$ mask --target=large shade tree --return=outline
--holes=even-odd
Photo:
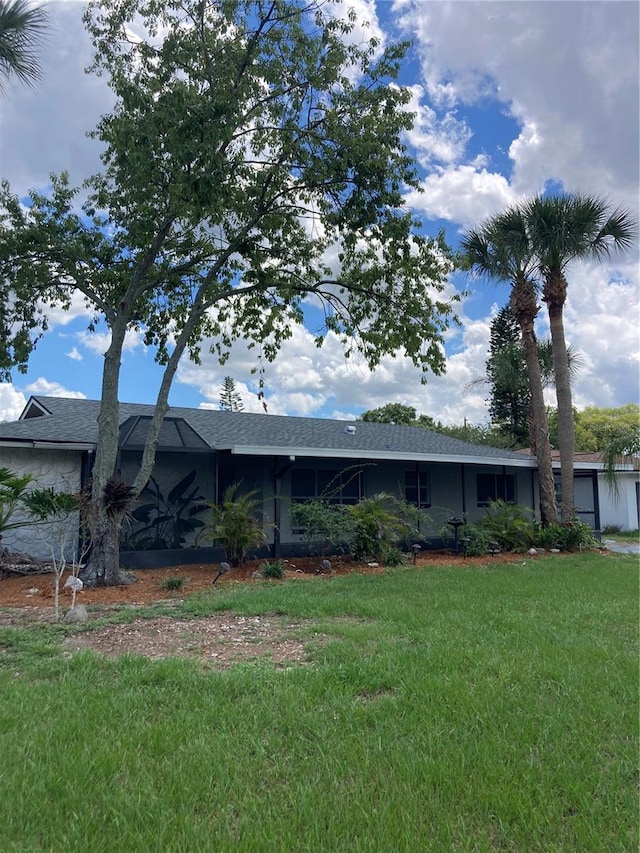
[[[542,296],[548,311],[554,363],[555,386],[558,412],[558,439],[561,467],[561,516],[563,521],[569,521],[575,516],[574,497],[574,459],[575,445],[571,383],[563,316],[567,295],[568,282],[566,277],[567,269],[573,261],[593,259],[606,260],[615,252],[627,251],[632,245],[636,234],[636,224],[628,211],[613,208],[606,200],[595,196],[576,194],[562,194],[554,196],[539,196],[525,203],[522,210],[538,269],[543,279]]]
[[[86,581],[119,583],[118,540],[124,512],[150,477],[173,376],[184,353],[198,360],[201,340],[210,339],[213,352],[223,359],[235,338],[257,343],[268,360],[304,318],[305,306],[314,300],[324,320],[316,335],[319,346],[328,332],[343,341],[347,354],[359,350],[372,368],[386,355],[402,350],[422,371],[444,372],[442,335],[452,316],[452,304],[442,296],[450,263],[443,240],[427,238],[402,202],[406,189],[419,187],[418,175],[402,141],[414,118],[407,108],[411,94],[394,82],[407,46],[355,38],[356,12],[343,18],[336,3],[294,0],[110,0],[90,4],[85,20],[96,49],[93,72],[106,75],[115,96],[115,109],[101,119],[93,135],[103,144],[103,170],[86,182],[82,206],[66,175],[53,176],[50,192],[34,192],[25,206],[3,185],[0,201],[0,286],[3,290],[0,347],[0,368],[24,367],[35,342],[45,329],[50,306],[66,306],[79,290],[98,323],[105,322],[111,339],[105,355],[89,518],[93,548]],[[128,331],[138,329],[164,369],[139,472],[132,483],[117,483],[118,391],[124,340]]]
[[[40,6],[33,6],[26,0],[0,0],[0,93],[4,88],[7,82],[14,78],[30,86],[34,84],[41,76],[38,54],[39,48],[48,27],[48,20],[45,10]]]
[[[509,304],[520,329],[531,398],[531,447],[537,458],[541,522],[546,525],[557,521],[557,512],[548,425],[538,353],[538,345],[534,325],[539,310],[535,280],[536,264],[526,222],[520,209],[513,207],[502,213],[490,218],[466,234],[461,241],[461,257],[463,266],[484,277],[508,282],[511,288]]]

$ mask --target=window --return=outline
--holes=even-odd
[[[291,479],[291,499],[295,510],[295,505],[319,499],[331,505],[345,505],[358,503],[361,496],[361,471],[353,468],[342,471],[325,469],[293,468]],[[294,510],[292,530],[292,534],[305,534],[305,528],[296,525],[296,516]]]
[[[516,499],[515,492],[515,476],[512,474],[479,474],[477,477],[477,506],[487,506],[489,502],[501,499],[508,503],[515,503]]]
[[[420,508],[429,508],[431,504],[429,471],[407,471],[405,474],[405,497],[406,501]]]
[[[361,471],[352,469],[341,471],[337,470],[294,468],[292,472],[291,487],[291,497],[293,502],[301,502],[321,498],[332,504],[354,504],[359,501],[361,494],[360,484],[361,478]]]

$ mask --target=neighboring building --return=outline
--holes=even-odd
[[[419,427],[181,408],[170,408],[163,424],[153,476],[158,488],[156,501],[191,495],[198,501],[216,502],[231,483],[242,482],[242,489],[254,489],[260,497],[270,553],[277,556],[295,553],[304,547],[304,537],[291,521],[292,504],[330,493],[333,503],[352,503],[383,491],[398,495],[426,509],[431,520],[422,534],[426,540],[437,538],[440,528],[450,517],[464,515],[470,523],[481,517],[489,501],[498,498],[536,508],[538,504],[536,461],[531,455],[463,442]],[[39,485],[74,490],[89,479],[97,436],[98,401],[37,396],[29,400],[18,422],[0,424],[0,465],[17,473],[28,472],[37,475]],[[124,479],[131,482],[138,468],[153,406],[122,403],[120,407],[120,470]],[[580,515],[595,528],[600,528],[598,467],[595,463],[577,469],[576,500],[580,502]],[[131,525],[124,531],[122,565],[134,565],[140,557],[144,524]],[[28,528],[5,538],[4,545],[38,556],[48,556]],[[182,547],[194,547],[195,534],[186,537]],[[174,489],[180,483],[188,483],[188,489]],[[188,556],[181,550],[179,560],[185,562]]]

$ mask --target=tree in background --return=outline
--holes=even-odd
[[[92,550],[86,582],[120,583],[118,544],[123,515],[149,479],[173,378],[184,352],[197,362],[203,337],[223,361],[235,339],[259,345],[267,361],[273,359],[295,325],[303,323],[305,305],[315,302],[325,320],[315,344],[319,346],[329,331],[343,342],[347,355],[359,349],[370,368],[400,349],[423,371],[444,372],[443,333],[453,318],[453,300],[442,296],[451,263],[444,240],[425,237],[403,201],[408,188],[421,189],[415,166],[402,139],[413,123],[409,91],[395,82],[407,46],[352,38],[359,23],[353,10],[345,17],[334,0],[262,0],[159,2],[152,0],[90,2],[84,19],[95,46],[93,72],[107,76],[116,100],[114,110],[101,118],[92,136],[102,142],[104,170],[85,182],[81,211],[67,175],[53,176],[50,192],[33,192],[25,205],[3,184],[0,194],[0,292],[5,335],[0,336],[0,369],[22,368],[46,326],[48,308],[68,306],[78,290],[95,316],[91,328],[104,321],[111,335],[104,362],[90,513]],[[132,484],[115,484],[119,431],[118,392],[125,334],[132,329],[141,332],[164,369],[139,471]]]
[[[235,382],[233,378],[229,376],[225,376],[220,395],[220,411],[242,412],[244,408],[240,394],[235,389]]]
[[[489,411],[492,423],[496,424],[503,434],[512,436],[514,444],[523,448],[530,444],[530,419],[531,397],[519,326],[511,308],[507,305],[501,309],[492,320],[489,347],[489,357],[486,363],[486,380],[490,385]]]
[[[0,93],[4,90],[5,82],[14,78],[31,87],[42,76],[38,60],[38,47],[48,28],[48,19],[44,8],[31,6],[26,0],[0,0]]]
[[[542,298],[548,309],[553,354],[555,384],[558,413],[558,442],[560,454],[562,503],[561,516],[563,521],[570,521],[575,516],[573,483],[575,440],[569,362],[564,330],[563,313],[567,295],[567,268],[573,261],[594,259],[601,260],[609,258],[613,253],[626,251],[632,246],[636,235],[636,224],[628,211],[619,209],[614,211],[606,200],[590,195],[564,194],[556,196],[538,196],[522,206],[522,210],[538,270],[543,279]]]
[[[363,412],[359,419],[364,422],[385,423],[412,426],[416,425],[416,409],[410,406],[398,403],[388,403],[381,407]]]

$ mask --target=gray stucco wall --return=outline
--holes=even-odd
[[[18,475],[31,474],[36,479],[32,487],[45,488],[53,488],[58,491],[75,492],[80,489],[81,465],[81,453],[77,451],[63,450],[46,450],[15,448],[0,448],[0,467],[4,467]],[[78,513],[73,513],[61,522],[28,525],[7,532],[2,539],[2,546],[9,550],[28,555],[38,559],[52,559],[52,547],[58,560],[62,554],[68,562],[76,556],[78,544],[79,522]],[[25,517],[17,513],[12,520],[21,520]]]

